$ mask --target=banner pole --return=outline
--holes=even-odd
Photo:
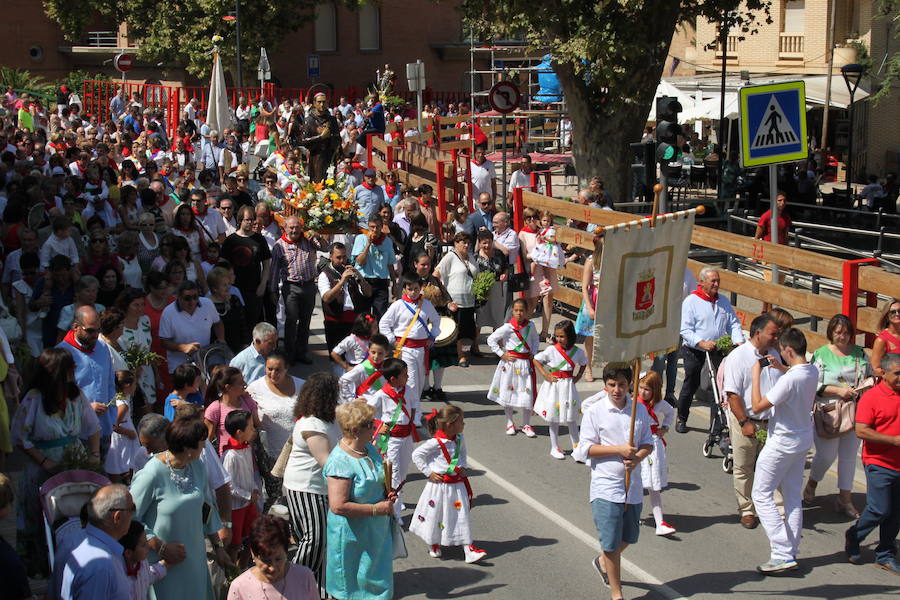
[[[633,446],[635,429],[638,383],[640,373],[641,357],[636,357],[633,362],[633,388],[631,414],[629,440],[629,446]],[[626,503],[627,501],[627,496],[630,485],[632,470],[626,470],[625,477],[625,485]]]

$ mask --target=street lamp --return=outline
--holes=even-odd
[[[852,181],[853,139],[854,95],[865,72],[865,68],[861,65],[856,63],[851,63],[841,67],[841,72],[850,96],[850,102],[849,106],[850,114],[850,123],[846,178],[847,176],[847,197],[850,208],[853,203],[852,189],[851,185]]]
[[[241,47],[240,12],[239,5],[241,0],[235,0],[235,10],[222,17],[227,22],[232,22],[235,24],[236,46],[236,66],[237,70],[236,75],[235,82],[238,88],[243,88],[242,66]]]

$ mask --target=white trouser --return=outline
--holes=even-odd
[[[393,466],[391,485],[392,489],[397,489],[407,476],[414,444],[412,436],[402,437],[389,437],[385,459],[391,461]],[[403,507],[402,498],[399,496],[394,506],[396,518],[400,519],[400,514]]]
[[[425,348],[416,348],[405,346],[402,350],[400,358],[407,364],[408,370],[408,378],[407,385],[412,392],[412,396],[407,398],[407,402],[411,402],[413,398],[418,402],[427,383],[427,377],[425,373]],[[420,416],[416,415],[416,424],[420,423]]]
[[[759,519],[769,539],[772,559],[795,559],[798,551],[802,529],[802,520],[801,493],[806,452],[785,453],[776,448],[773,442],[764,446],[757,460],[752,490],[752,499]],[[780,488],[783,500],[784,518],[780,515],[775,500],[775,491]]]
[[[815,446],[816,450],[809,477],[816,482],[822,481],[826,472],[832,465],[837,457],[838,465],[838,489],[847,491],[852,490],[857,459],[857,452],[860,442],[854,431],[850,431],[836,438],[826,439],[815,435]]]

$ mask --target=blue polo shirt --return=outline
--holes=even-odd
[[[371,190],[361,184],[355,188],[355,200],[359,210],[358,223],[361,228],[367,228],[369,217],[378,211],[379,207],[387,201],[383,187],[377,185]]]
[[[75,363],[75,381],[89,402],[109,403],[115,395],[115,375],[111,357],[108,346],[102,340],[98,340],[91,353],[87,353],[75,348],[65,341],[59,343],[56,347],[64,349],[72,355]],[[98,415],[98,419],[101,429],[101,436],[106,437],[111,435],[117,412],[114,406],[110,406],[103,415]]]
[[[367,238],[366,234],[360,234],[356,236],[351,253],[352,259],[361,275],[366,278],[385,279],[389,279],[389,266],[396,262],[396,256],[394,250],[393,243],[390,238],[386,236],[382,243],[377,246],[373,245],[369,250],[365,266],[360,265],[356,260],[366,246]]]
[[[84,539],[74,549],[65,562],[60,593],[61,600],[130,600],[131,590],[126,574],[122,546],[108,534],[92,525],[88,525],[84,531]]]

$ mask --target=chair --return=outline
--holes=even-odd
[[[690,184],[692,188],[696,183],[698,189],[702,189],[706,183],[706,170],[704,166],[691,165],[690,170]]]

